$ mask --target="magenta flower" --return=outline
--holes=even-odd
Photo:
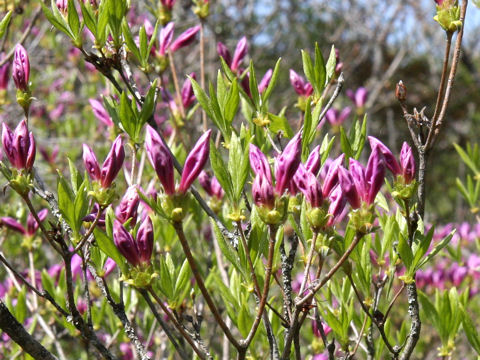
[[[300,190],[304,193],[305,197],[312,207],[316,208],[321,207],[323,201],[322,188],[319,182],[316,177],[311,171],[305,170],[304,185],[303,189],[299,186]],[[302,166],[304,165],[299,165]]]
[[[287,190],[289,184],[294,175],[297,170],[301,160],[301,134],[297,133],[290,141],[285,148],[281,154],[276,158],[275,163],[275,190],[276,194],[281,195]]]
[[[171,195],[175,193],[175,187],[173,167],[173,160],[168,149],[156,131],[147,124],[147,131],[145,144],[148,157],[158,176],[161,182],[167,195]],[[208,159],[209,153],[209,141],[212,130],[209,130],[200,137],[195,145],[188,155],[185,162],[178,191],[183,194],[187,191],[193,182],[199,175]]]
[[[248,51],[248,43],[245,36],[238,41],[232,60],[232,57],[227,47],[223,43],[219,42],[217,44],[217,50],[218,54],[222,57],[230,68],[234,73],[242,73],[240,66]]]
[[[252,194],[253,200],[256,205],[260,207],[264,206],[272,210],[275,204],[275,199],[273,186],[267,178],[261,174],[257,174],[252,185]]]
[[[224,195],[224,192],[220,184],[215,176],[211,176],[210,174],[203,170],[199,174],[198,179],[200,184],[204,189],[210,197],[215,197],[218,199],[222,199]]]
[[[193,90],[192,84],[189,78],[184,83],[181,90],[181,99],[183,107],[186,108],[190,107],[196,99]],[[192,79],[196,79],[196,75],[194,71],[188,76],[192,78]]]
[[[158,54],[161,56],[165,56],[166,53],[169,48],[171,43],[173,39],[174,27],[175,26],[173,22],[170,22],[160,30],[159,41],[159,47]]]
[[[321,165],[320,149],[320,145],[317,145],[311,152],[305,164],[305,169],[311,172],[316,176],[317,175]]]
[[[391,150],[380,141],[372,136],[368,137],[370,143],[370,147],[373,149],[377,148],[379,152],[383,155],[387,167],[392,173],[395,176],[402,174],[402,170]]]
[[[350,170],[348,176],[346,171],[341,170],[340,185],[345,195],[351,206],[355,209],[360,207],[359,199],[369,205],[373,203],[384,181],[385,171],[385,166],[386,168],[384,157],[376,146],[372,151],[368,161],[366,170],[358,161],[350,158]]]
[[[160,2],[164,8],[165,8],[171,11],[172,10],[174,5],[176,1],[177,0],[160,0]]]
[[[171,195],[175,193],[175,185],[174,176],[173,161],[170,153],[160,136],[151,126],[147,125],[146,137],[145,144],[147,155],[152,165],[156,172],[159,179],[163,186],[164,190],[167,195]]]
[[[201,136],[197,142],[188,155],[185,162],[180,183],[178,190],[181,193],[185,193],[194,181],[198,176],[205,165],[209,155],[209,141],[211,133],[211,130],[209,130]]]
[[[307,97],[311,95],[313,92],[313,88],[310,83],[307,82],[303,77],[299,75],[292,69],[290,69],[290,82],[293,87],[295,91],[298,95]]]
[[[114,142],[103,164],[101,170],[93,150],[87,145],[83,143],[83,159],[87,171],[92,180],[99,182],[102,188],[109,188],[121,169],[124,161],[125,154],[121,137],[120,134]]]
[[[326,112],[325,117],[329,123],[333,126],[341,126],[350,115],[352,111],[350,107],[346,107],[340,112],[336,109],[331,108]]]
[[[329,166],[328,171],[325,176],[324,180],[323,189],[323,195],[325,198],[329,196],[335,187],[338,183],[338,170],[342,164],[344,160],[345,156],[344,154],[341,154],[337,159],[333,160]]]
[[[265,177],[272,184],[272,179],[270,166],[267,158],[259,148],[253,144],[250,144],[249,151],[249,155],[250,165],[253,171],[257,175],[261,175]]]
[[[347,95],[352,101],[357,108],[363,108],[365,105],[367,101],[368,95],[368,90],[364,87],[359,87],[355,92],[349,88],[346,92]]]
[[[336,49],[335,50],[336,63],[335,72],[337,75],[340,74],[343,68],[344,63],[340,61],[339,51],[340,50]]]
[[[273,74],[273,70],[271,69],[269,69],[265,74],[258,85],[258,92],[261,94],[265,91],[269,84],[271,80]]]
[[[197,34],[201,27],[197,25],[188,29],[185,31],[171,44],[170,49],[171,52],[175,52],[181,48],[185,47],[192,43],[195,39],[196,34]]]
[[[0,90],[6,90],[8,86],[9,77],[10,67],[10,62],[8,62],[6,63],[0,67]],[[3,53],[0,57],[0,59],[3,59],[4,58],[4,54]]]
[[[113,230],[113,239],[115,244],[121,253],[131,265],[136,266],[143,264],[149,264],[153,250],[154,239],[153,236],[153,226],[150,217],[147,216],[140,226],[137,232],[136,239],[126,230],[120,221],[116,220],[114,221]]]
[[[326,225],[331,226],[337,222],[341,221],[343,217],[343,211],[345,207],[347,200],[342,191],[340,185],[336,185],[333,189],[329,197],[330,204],[329,206],[328,213],[330,216],[328,221]]]
[[[132,219],[131,223],[135,225],[137,218],[137,210],[139,205],[140,199],[138,192],[138,187],[135,185],[131,185],[127,190],[121,200],[119,205],[116,207],[115,212],[116,217],[123,225],[127,220]]]
[[[68,6],[68,1],[66,0],[56,0],[56,5],[58,9],[62,12],[66,13]]]
[[[13,63],[13,78],[17,89],[25,92],[28,88],[30,69],[30,65],[27,51],[25,49],[21,44],[17,44],[15,48]]]
[[[36,153],[36,146],[32,131],[28,132],[25,120],[22,120],[13,132],[11,130],[6,123],[3,123],[2,132],[2,143],[4,151],[12,166],[19,170],[26,169],[28,172],[33,166]]]
[[[402,174],[406,183],[408,184],[412,182],[415,178],[415,160],[413,154],[412,148],[407,144],[409,143],[404,142],[401,149],[400,156],[400,163],[402,170]]]
[[[14,219],[10,217],[4,217],[0,218],[0,225],[6,226],[8,228],[15,231],[27,236],[33,236],[38,229],[39,225],[31,213],[29,213],[27,219],[26,223],[26,227],[25,227]],[[48,214],[48,209],[41,209],[37,214],[39,219],[43,222],[46,218]]]
[[[89,99],[89,102],[92,108],[92,110],[95,116],[98,120],[104,124],[109,127],[113,126],[113,122],[111,119],[109,114],[101,102],[95,99]]]
[[[238,70],[241,63],[245,57],[248,51],[248,44],[247,39],[245,36],[241,38],[237,44],[234,54],[232,62],[230,67],[233,72],[235,72]]]

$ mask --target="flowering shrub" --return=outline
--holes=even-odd
[[[278,80],[287,72],[280,59],[258,79],[253,59],[248,64],[249,40],[242,36],[232,53],[222,41],[217,43],[216,78],[205,67],[206,18],[213,15],[209,0],[194,0],[191,6],[197,23],[185,25],[173,12],[180,5],[171,0],[152,1],[148,10],[125,0],[69,0],[38,4],[38,10],[26,9],[26,18],[32,17],[21,39],[11,40],[10,34],[24,18],[10,10],[0,23],[0,36],[13,50],[0,61],[0,97],[5,109],[2,119],[2,159],[0,166],[5,182],[0,235],[1,250],[0,305],[1,353],[11,359],[23,353],[36,359],[98,358],[113,359],[195,358],[354,359],[458,358],[457,351],[466,347],[480,355],[480,339],[469,303],[479,292],[480,258],[477,253],[478,226],[463,224],[436,228],[428,223],[426,176],[439,134],[447,123],[445,116],[459,60],[467,1],[436,1],[436,20],[447,39],[446,54],[433,117],[409,108],[406,85],[400,80],[395,93],[410,134],[398,153],[367,132],[369,90],[364,87],[343,91],[345,80],[339,52],[333,46],[327,56],[316,43],[313,54],[302,50],[303,75],[291,68],[287,74],[297,103],[284,104],[301,119],[296,126],[286,118],[286,108],[277,113],[273,108]],[[76,71],[71,87],[53,99],[55,107],[48,113],[39,107],[51,94],[42,90],[42,70],[31,47],[33,22],[43,15],[56,41],[71,44],[67,59],[63,50],[61,59]],[[477,214],[480,184],[478,147],[456,150],[475,175],[457,186]],[[54,135],[67,138],[64,145],[52,148],[46,139]],[[198,47],[200,56],[190,65],[183,57]],[[76,93],[87,94],[80,117],[76,97]],[[60,78],[54,91],[71,85]],[[59,120],[70,115],[72,122]]]

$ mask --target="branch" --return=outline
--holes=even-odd
[[[0,328],[16,343],[27,353],[37,360],[57,360],[57,358],[47,350],[36,340],[25,329],[10,312],[4,303],[0,300]]]

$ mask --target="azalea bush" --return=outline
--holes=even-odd
[[[0,98],[2,105],[2,159],[0,167],[4,182],[0,224],[0,308],[1,352],[5,358],[64,359],[221,359],[352,359],[475,358],[480,349],[477,318],[480,269],[478,224],[450,224],[436,227],[426,221],[429,211],[426,178],[434,164],[436,142],[449,121],[446,116],[459,62],[468,1],[438,0],[431,5],[434,18],[446,41],[442,72],[431,114],[410,107],[407,84],[399,80],[396,86],[397,111],[410,135],[397,153],[374,134],[368,134],[368,88],[345,89],[344,64],[334,44],[312,44],[310,50],[298,50],[303,68],[289,69],[273,58],[270,69],[260,73],[249,53],[249,40],[242,36],[233,48],[218,41],[214,62],[207,63],[208,18],[216,15],[209,0],[193,0],[189,20],[177,19],[175,0],[165,0],[136,4],[125,0],[53,1],[33,2],[6,12],[0,24],[0,36],[5,51],[0,61]],[[480,188],[478,147],[456,148],[474,175],[457,182],[473,213],[477,213]],[[283,77],[289,80],[294,98],[274,109],[281,95],[276,86]],[[38,46],[50,49],[55,56],[46,60]],[[41,20],[46,24],[42,31],[34,25]]]

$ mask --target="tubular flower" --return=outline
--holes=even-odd
[[[413,154],[412,148],[407,144],[409,143],[404,142],[401,149],[400,156],[400,163],[402,170],[402,174],[404,178],[405,183],[410,184],[415,178],[415,160]]]
[[[153,226],[150,217],[146,217],[137,232],[136,239],[125,229],[120,221],[116,220],[114,221],[113,230],[113,238],[115,244],[121,253],[131,265],[136,266],[143,264],[150,264],[150,261],[153,250]]]
[[[0,91],[4,91],[7,89],[9,77],[10,67],[10,62],[8,62],[6,63],[0,67]],[[4,56],[3,52],[0,56],[0,60],[1,58],[3,61]]]
[[[170,49],[171,53],[175,52],[181,48],[185,47],[192,43],[195,39],[195,35],[197,34],[200,29],[200,26],[195,26],[188,29],[178,36],[178,38],[171,44]]]
[[[12,166],[19,170],[23,170],[24,169],[28,171],[33,167],[36,153],[36,146],[32,131],[28,132],[25,120],[22,120],[13,132],[11,130],[6,123],[3,123],[2,128],[2,143],[4,151]]]
[[[27,236],[31,236],[35,234],[39,227],[39,225],[31,213],[29,213],[27,219],[26,223],[26,227],[25,227],[14,219],[10,217],[4,217],[0,218],[0,225],[6,226],[8,228],[15,231]],[[45,220],[48,214],[48,209],[41,209],[37,215],[41,222]]]
[[[183,107],[186,108],[190,107],[196,99],[193,90],[192,84],[189,78],[184,83],[181,90],[181,99]],[[188,76],[192,78],[192,79],[196,79],[196,75],[194,71]]]
[[[331,163],[328,168],[328,172],[326,174],[324,179],[323,190],[323,195],[325,198],[329,196],[335,187],[338,183],[338,170],[343,162],[346,155],[342,154],[338,157],[338,158],[331,162]]]
[[[252,194],[254,203],[258,206],[264,206],[270,210],[274,208],[275,202],[275,198],[272,184],[268,180],[264,175],[257,174],[252,185]]]
[[[83,158],[86,169],[91,179],[100,183],[101,187],[105,189],[110,187],[113,181],[122,167],[125,156],[121,136],[119,135],[114,142],[103,164],[101,170],[93,150],[87,145],[83,143]]]
[[[354,93],[354,91],[350,89],[346,91],[347,96],[351,99],[355,106],[355,107],[360,108],[360,109],[364,107],[367,101],[368,97],[368,90],[364,87],[359,87]]]
[[[266,90],[271,80],[273,74],[273,70],[271,69],[269,69],[265,74],[258,85],[258,92],[261,94]]]
[[[250,166],[255,174],[265,176],[270,183],[272,183],[272,178],[270,166],[266,157],[263,153],[258,147],[253,144],[250,144],[249,153]]]
[[[203,169],[198,177],[198,179],[200,184],[204,189],[210,197],[214,197],[218,199],[222,199],[224,195],[224,192],[220,184],[215,176],[212,176],[205,171]]]
[[[340,112],[336,109],[331,108],[326,112],[325,117],[329,123],[333,126],[341,126],[350,115],[352,111],[350,107],[346,107]]]
[[[198,176],[202,170],[209,156],[209,141],[211,133],[211,130],[209,130],[201,136],[195,145],[190,152],[186,159],[182,173],[180,184],[178,190],[181,193],[185,193],[189,188],[193,182]]]
[[[294,175],[297,170],[301,160],[301,134],[297,133],[290,141],[287,145],[282,153],[276,158],[275,163],[275,191],[278,195],[282,195],[287,189],[291,179]]]
[[[147,131],[145,144],[148,157],[157,174],[162,184],[167,195],[173,195],[175,192],[175,187],[173,167],[173,159],[168,149],[156,131],[151,127],[147,125]],[[209,141],[212,130],[209,130],[200,137],[195,145],[188,155],[184,165],[178,192],[184,194],[189,188],[193,182],[198,176],[204,167],[209,155]]]
[[[128,188],[118,206],[116,207],[115,212],[116,217],[123,225],[127,220],[132,219],[132,224],[135,224],[137,219],[137,210],[139,205],[140,199],[138,192],[138,187],[135,185],[133,185]]]
[[[242,73],[240,66],[248,51],[248,43],[245,36],[238,41],[232,60],[232,57],[227,47],[223,43],[219,42],[217,44],[217,51],[219,55],[223,58],[226,63],[234,73]]]
[[[24,47],[20,44],[17,44],[15,48],[13,63],[13,78],[17,89],[25,92],[28,88],[30,70],[30,66],[28,54]]]
[[[401,168],[390,149],[377,139],[371,136],[368,137],[372,150],[376,148],[383,156],[385,160],[386,166],[392,173],[395,176],[400,175],[402,172]]]
[[[159,135],[151,126],[147,125],[146,137],[145,144],[147,155],[152,165],[156,172],[159,179],[163,186],[164,190],[167,195],[171,195],[175,193],[174,171],[173,166],[173,161],[170,153]]]
[[[298,95],[307,97],[311,95],[313,92],[313,88],[311,84],[306,81],[303,77],[299,75],[292,69],[290,69],[289,76],[290,82],[295,91]]]
[[[99,101],[95,99],[89,99],[89,102],[92,108],[92,110],[95,116],[98,120],[104,124],[109,127],[113,127],[113,122],[111,119],[109,114],[100,101]]]
[[[158,55],[162,56],[166,56],[165,55],[173,39],[174,26],[174,22],[170,22],[160,30],[159,41],[159,46]]]

